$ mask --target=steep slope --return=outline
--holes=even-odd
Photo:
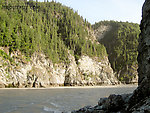
[[[29,2],[14,0],[10,0],[6,2],[2,0],[0,2],[0,47],[1,45],[0,54],[1,61],[0,74],[0,79],[2,86],[11,87],[46,87],[52,85],[86,85],[111,84],[115,84],[118,82],[114,76],[113,70],[111,68],[109,64],[105,47],[96,41],[92,31],[90,23],[89,23],[81,17],[74,10],[53,1],[51,2],[34,2],[30,0]]]
[[[111,63],[111,65],[113,69],[116,73],[117,78],[123,82],[128,83],[132,83],[137,82],[137,67],[138,69],[137,60],[136,61],[138,53],[137,51],[138,41],[140,31],[139,26],[140,25],[132,23],[124,22],[106,21],[101,21],[103,22],[96,23],[96,24],[92,26],[94,28],[97,39],[100,43],[104,44],[107,50],[109,59]]]
[[[1,4],[0,17],[1,15],[0,24],[0,33],[1,31],[0,40],[0,46],[7,47],[9,47],[9,51],[13,51],[18,49],[28,57],[29,57],[35,52],[44,52],[53,62],[66,61],[67,63],[67,49],[72,50],[72,54],[74,55],[77,60],[81,55],[82,54],[86,54],[90,56],[97,56],[102,57],[106,55],[106,53],[105,48],[101,45],[94,42],[93,43],[88,39],[92,39],[89,31],[91,26],[87,21],[82,19],[74,10],[60,4],[61,3],[49,2],[40,2],[38,3],[29,1],[29,2],[18,1],[14,0],[9,0],[6,6],[6,2],[1,1],[2,6]],[[13,7],[14,6],[24,6],[20,8]]]

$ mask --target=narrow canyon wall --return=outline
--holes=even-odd
[[[138,53],[139,51],[138,59],[138,63],[139,67],[138,71],[139,75],[139,82],[138,80],[139,85],[142,85],[142,82],[146,80],[149,80],[150,78],[150,25],[149,27],[150,23],[150,0],[146,0],[143,6],[142,13],[142,19],[140,27],[141,31],[139,42]]]
[[[139,86],[138,87],[134,92],[130,100],[130,106],[129,108],[133,107],[135,105],[142,100],[148,97],[149,95],[150,97],[150,0],[145,0],[145,2],[142,9],[142,19],[140,27],[141,31],[140,38],[139,37],[139,42],[138,53],[139,51],[138,59],[138,63],[139,67],[138,70],[138,74],[139,78],[138,83]]]

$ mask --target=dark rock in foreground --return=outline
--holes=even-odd
[[[129,102],[130,98],[132,95],[133,94],[128,94],[118,95],[112,94],[114,95],[111,95],[107,98],[101,98],[98,103],[99,104],[93,107],[91,106],[87,106],[76,111],[72,111],[72,113],[150,113],[150,98],[146,97],[148,98],[142,100],[138,103],[134,105],[131,109],[127,109],[129,108]]]
[[[117,95],[113,94],[111,95],[107,98],[100,98],[99,103],[98,101],[98,105],[94,106],[95,107],[87,106],[86,107],[79,109],[81,110],[71,112],[74,113],[116,113],[120,112],[121,113],[125,113],[127,112],[126,107],[128,104],[129,99],[131,96],[131,94]]]

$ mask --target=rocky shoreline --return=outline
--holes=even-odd
[[[10,62],[10,60],[0,57],[0,88],[8,87],[25,88],[30,88],[34,87],[35,88],[39,88],[43,87],[45,88],[53,86],[85,86],[106,85],[115,85],[120,84],[120,83],[115,76],[113,70],[110,65],[108,58],[106,57],[102,60],[95,58],[91,58],[88,56],[80,56],[82,57],[78,60],[78,64],[75,60],[75,57],[68,52],[69,56],[69,63],[61,63],[55,64],[43,54],[41,53],[34,53],[29,61],[27,61],[20,51],[16,51],[10,54],[9,52],[8,53],[8,48],[1,47],[0,49],[8,55],[12,56],[9,58],[14,62]]]
[[[56,87],[53,86],[45,88],[40,87],[42,88],[14,88],[16,87],[8,88],[0,88],[0,90],[3,89],[9,89],[7,90],[12,89],[36,89],[34,90],[39,89],[84,89],[97,88],[118,88],[122,87],[120,88],[124,87],[122,88],[127,87],[137,87],[137,84],[132,84],[124,85],[126,84],[122,85],[124,84],[120,84],[116,85],[108,85],[94,86],[54,86]]]
[[[107,98],[100,98],[99,102],[98,100],[98,105],[94,106],[95,107],[91,106],[85,106],[85,107],[80,109],[76,111],[72,111],[71,113],[150,113],[150,98],[148,97],[142,99],[144,100],[142,100],[138,103],[134,105],[134,106],[130,108],[130,100],[133,95],[133,93],[131,94],[127,94],[117,95],[113,94],[111,95]]]
[[[107,98],[100,98],[99,102],[98,100],[98,105],[94,106],[95,107],[89,106],[87,106],[76,111],[72,111],[72,113],[127,113],[127,108],[129,100],[129,98],[130,98],[132,94],[128,94],[118,95],[113,94],[111,95]]]
[[[41,53],[34,53],[29,61],[27,61],[20,51],[16,51],[10,54],[8,48],[0,47],[0,50],[11,56],[11,60],[13,60],[13,62],[11,62],[7,59],[0,57],[0,88],[12,88],[10,87],[19,88],[44,88],[62,86],[93,86],[116,85],[123,84],[115,78],[115,74],[112,69],[107,56],[103,59],[101,60],[97,58],[92,58],[88,56],[83,55],[78,61],[78,65],[74,57],[69,52],[69,62],[68,64],[64,63],[55,64],[43,54]],[[138,83],[136,81],[132,82],[132,80],[130,84]]]

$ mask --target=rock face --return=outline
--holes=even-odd
[[[145,2],[142,9],[142,19],[140,27],[141,31],[139,42],[138,53],[139,51],[138,60],[138,66],[139,64],[138,73],[139,79],[138,81],[139,87],[135,90],[131,99],[130,100],[130,108],[136,104],[137,103],[149,96],[150,96],[150,32],[149,34],[150,30],[150,25],[149,27],[150,21],[149,22],[150,18],[150,0],[145,0]]]
[[[101,25],[99,28],[94,31],[97,39],[99,41],[104,38],[104,35],[113,28],[111,27],[113,26],[107,25]]]
[[[150,21],[149,22],[150,18],[150,11],[149,13],[150,7],[150,1],[148,0],[146,0],[143,6],[142,13],[143,11],[142,17],[141,26],[140,24],[141,32],[139,41],[139,45],[138,50],[139,51],[138,60],[139,70],[138,68],[139,82],[138,80],[139,85],[143,85],[142,83],[147,80],[150,81],[150,33],[149,35],[150,29],[150,25],[149,27]]]
[[[118,81],[115,77],[112,69],[109,62],[107,57],[104,58],[106,59],[100,62],[98,62],[87,56],[82,56],[80,60],[79,58],[79,64],[78,68],[79,66],[79,71],[80,71],[83,76],[84,74],[85,79],[88,80],[89,83],[92,84],[96,85],[103,84],[117,84],[118,82]],[[95,82],[95,83],[93,82],[94,80]]]
[[[111,68],[107,57],[103,60],[98,62],[97,60],[93,58],[93,59],[87,56],[82,56],[78,61],[78,66],[77,64],[74,57],[70,53],[68,59],[69,59],[69,63],[65,64],[66,63],[53,64],[52,61],[47,58],[44,54],[40,53],[34,53],[29,61],[26,60],[22,54],[18,51],[17,51],[13,53],[11,53],[11,58],[14,62],[11,62],[7,59],[2,58],[4,57],[0,57],[0,87],[41,87],[58,86],[62,86],[66,85],[70,86],[79,85],[94,85],[107,84],[112,85],[117,84],[119,83],[117,79],[115,77],[112,68]],[[0,49],[5,52],[4,47]]]

